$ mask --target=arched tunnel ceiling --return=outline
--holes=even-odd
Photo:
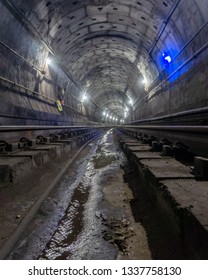
[[[74,78],[74,79],[80,83],[96,104],[103,108],[122,116],[125,105],[129,98],[134,101],[140,96],[140,91],[135,89],[140,75],[144,75],[145,70],[148,77],[153,79],[157,73],[157,67],[151,59],[149,53],[156,40],[160,30],[164,22],[171,10],[178,1],[174,0],[127,0],[50,0],[27,1],[20,0],[13,1],[26,16],[35,28],[48,43],[58,58],[65,66]]]

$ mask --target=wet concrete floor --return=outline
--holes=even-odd
[[[124,182],[124,175],[123,166],[127,164],[127,160],[115,140],[113,129],[104,134],[100,140],[90,145],[82,156],[68,171],[59,186],[51,193],[26,231],[24,236],[10,255],[8,259],[45,259],[49,260],[60,259],[137,259],[151,259],[151,255],[145,230],[140,222],[135,222],[130,203],[133,198],[132,192],[127,183]]]

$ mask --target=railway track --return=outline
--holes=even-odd
[[[82,125],[60,126],[47,126],[49,125],[41,126],[35,126],[37,125],[29,126],[20,126],[14,125],[16,126],[0,126],[0,140],[3,141],[7,142],[10,144],[18,142],[21,138],[28,138],[28,140],[35,140],[37,136],[42,135],[42,136],[50,138],[50,135],[60,135],[63,137],[71,137],[69,136],[80,134],[87,130],[99,128],[99,126],[91,125]]]
[[[187,152],[191,154],[198,155],[205,157],[208,157],[208,126],[201,126],[169,125],[125,125],[123,128],[133,136],[136,136],[137,138],[147,142],[151,144],[153,141],[166,143],[172,147],[172,150],[183,152]]]
[[[10,259],[101,259],[113,259],[117,258],[122,259],[141,258],[150,259],[151,255],[148,246],[145,231],[141,225],[136,224],[132,215],[129,202],[132,196],[127,184],[123,180],[123,172],[120,166],[126,162],[124,155],[115,144],[113,130],[108,130],[105,134],[85,147],[83,151],[84,156],[78,157],[69,168],[65,167],[65,174],[60,179],[56,186],[44,202],[39,212],[35,216],[29,213],[25,216],[33,216],[33,221],[28,223],[16,240],[17,246],[13,249],[8,257]],[[7,246],[11,246],[11,240],[8,240]]]
[[[119,127],[126,129],[141,138],[148,139],[150,142],[152,138],[157,141],[164,140],[172,146],[186,151],[193,154],[208,157],[208,125],[165,125],[164,123],[158,125],[132,124],[119,126],[106,124],[92,125],[88,125],[84,126],[80,125],[74,126],[0,126],[0,153],[3,148],[10,151],[22,146],[22,141],[26,145],[30,145],[40,140],[41,135],[45,140],[50,142],[54,137],[65,138],[86,132],[92,129],[96,130],[101,128],[107,129]],[[39,140],[37,140],[38,136]]]
[[[47,198],[49,194],[56,186],[70,166],[74,164],[81,153],[87,149],[92,141],[95,141],[101,135],[101,131],[95,130],[82,130],[73,130],[73,136],[64,134],[54,135],[48,139],[45,137],[37,138],[35,142],[30,145],[23,146],[14,151],[3,151],[0,156],[0,188],[1,196],[0,194],[1,205],[0,218],[2,226],[0,232],[0,259],[4,259],[8,255],[27,227],[45,199]]]
[[[176,242],[175,245],[176,250],[179,249],[186,259],[208,259],[207,251],[208,247],[208,231],[207,227],[208,215],[207,216],[208,178],[208,160],[198,157],[194,158],[194,169],[190,163],[184,164],[177,160],[171,150],[169,145],[164,144],[159,147],[158,142],[153,138],[143,134],[139,135],[133,130],[123,129],[118,131],[118,136],[121,146],[130,162],[133,164],[135,173],[137,177],[137,188],[140,188],[139,197],[143,192],[147,195],[154,206],[160,212],[161,220],[161,227],[163,223],[169,228],[172,235],[171,242]],[[202,130],[196,129],[197,132]]]
[[[0,190],[9,197],[11,192],[16,190],[10,186],[17,186],[17,195],[20,190],[31,194],[27,187],[25,190],[24,184],[31,184],[30,172],[33,170],[38,178],[38,170],[43,169],[48,163],[48,171],[51,167],[51,172],[49,177],[45,176],[48,181],[55,169],[57,177],[52,185],[54,187],[61,178],[69,166],[75,159],[79,148],[84,144],[83,149],[104,130],[112,129],[112,125],[107,125],[103,124],[98,126],[78,126],[56,127],[52,126],[48,127],[44,126],[39,127],[35,126],[21,127],[16,126],[12,127],[1,127],[0,134],[2,140],[0,148],[0,166],[1,178]],[[175,159],[182,154],[186,156],[192,154],[194,159],[195,155],[207,156],[207,142],[208,130],[207,126],[186,126],[134,125],[123,125],[115,128],[122,136],[125,141],[130,140],[131,144],[124,144],[123,148],[131,158],[134,151],[134,146],[139,146],[138,140],[146,147],[143,151],[150,161],[158,160],[162,163],[161,152],[165,159],[174,157]],[[30,213],[28,206],[24,206],[26,210],[25,214],[20,213],[15,217],[11,218],[11,227],[16,227],[23,222],[23,228],[15,233],[12,240],[5,243],[6,245],[0,253],[1,259],[7,256],[22,234],[34,215]],[[88,196],[89,186],[85,186],[86,178],[95,176],[92,170],[92,174],[88,175],[81,184],[78,183],[77,194],[75,190],[74,204],[79,196],[80,200],[80,211],[84,213],[84,209],[82,205],[88,202]],[[99,159],[95,164],[100,168],[107,166],[113,162],[118,164],[117,159],[111,152],[107,153],[105,148],[100,154],[99,145],[95,141],[93,145],[98,145]],[[183,188],[187,188],[185,179],[197,185],[198,190],[205,188],[207,181],[195,183],[193,174],[185,172],[188,176],[181,179],[179,175],[175,179],[171,177],[169,179],[173,180],[177,179],[180,183],[184,182]],[[41,193],[41,200],[37,198],[37,205],[35,204],[33,211],[37,212],[43,202],[47,197],[53,188],[47,187],[48,192]],[[53,242],[51,242],[39,258],[53,258],[50,251],[53,246]],[[108,224],[105,220],[105,216],[99,214],[97,218]],[[185,252],[186,255],[197,257],[194,252]],[[78,214],[73,223],[77,224],[80,217]],[[66,156],[65,161],[59,161],[60,156],[62,157]],[[178,252],[178,256],[184,259],[183,253]],[[57,168],[62,168],[62,172],[59,176]],[[40,183],[34,180],[33,188]],[[69,206],[69,213],[75,207],[71,203],[71,209]],[[139,160],[133,157],[137,167]],[[207,256],[204,252],[200,252],[203,258]],[[64,259],[66,256],[62,253],[59,257]],[[55,163],[55,167],[50,165],[51,160]],[[203,230],[203,224],[199,231],[200,235]],[[201,245],[197,243],[196,247],[201,249]],[[1,241],[1,246],[4,242],[4,235]],[[71,258],[73,254],[72,253],[66,257]],[[192,189],[193,193],[192,199],[196,191]],[[124,198],[129,204],[129,198]],[[12,205],[12,199],[7,206]],[[140,184],[140,177],[136,183]],[[139,175],[143,173],[142,167]],[[115,220],[121,221],[117,216]],[[174,166],[175,163],[168,159]],[[168,215],[173,215],[170,210]],[[172,170],[172,164],[168,167]],[[185,240],[187,246],[189,240]],[[2,222],[5,217],[1,216]],[[90,159],[94,160],[92,154]],[[155,156],[150,155],[151,151]],[[175,231],[175,222],[173,222],[174,228]],[[193,163],[188,163],[189,167]],[[162,172],[164,167],[160,167]],[[198,176],[200,180],[204,178]],[[23,181],[26,176],[27,181]],[[156,206],[160,209],[160,204]],[[8,217],[10,211],[8,207]],[[129,150],[128,145],[132,146]],[[151,180],[145,184],[151,183]],[[189,205],[193,206],[190,201]],[[84,196],[82,201],[82,193]],[[119,247],[119,243],[115,246]]]
[[[46,126],[28,126],[24,127],[20,126],[12,126],[8,127],[0,127],[0,170],[1,174],[0,179],[0,185],[1,187],[12,185],[19,181],[33,170],[43,165],[49,161],[54,160],[59,156],[65,153],[75,150],[80,146],[100,133],[100,130],[91,127],[73,126],[62,127]]]
[[[30,170],[39,166],[51,159],[55,159],[58,154],[71,150],[80,145],[98,133],[102,129],[111,129],[112,125],[103,124],[98,126],[49,126],[4,126],[0,127],[0,168],[1,172],[0,185],[10,184],[10,182],[14,183],[27,174]],[[195,156],[208,157],[208,126],[195,126],[173,125],[169,126],[165,125],[125,125],[117,127],[135,138],[151,145],[153,150],[162,152],[167,155],[172,156],[179,160],[189,161],[193,164]],[[19,166],[26,166],[20,170]]]

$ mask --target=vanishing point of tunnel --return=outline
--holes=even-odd
[[[8,0],[0,0],[0,218],[0,259],[77,260],[113,260],[198,259],[208,259],[208,0],[202,0]]]

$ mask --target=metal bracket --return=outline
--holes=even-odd
[[[23,148],[27,148],[33,146],[34,142],[35,141],[32,141],[24,137],[22,138],[21,138],[18,144],[18,148],[21,148],[19,149]]]
[[[7,143],[6,141],[0,140],[0,153],[4,153],[12,150],[12,145]]]

